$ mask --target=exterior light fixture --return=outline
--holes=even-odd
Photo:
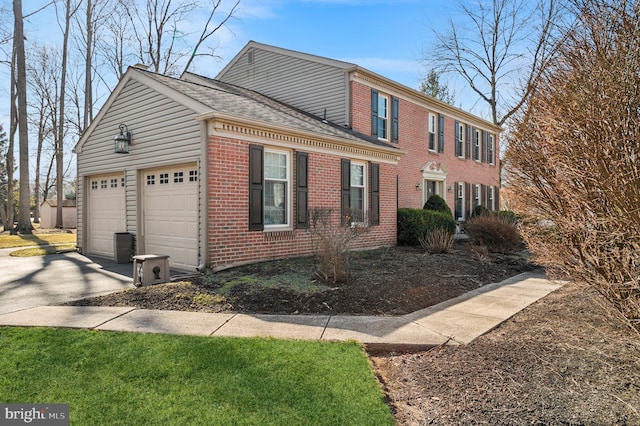
[[[129,146],[131,143],[131,132],[128,131],[128,127],[124,124],[119,124],[120,133],[114,138],[115,141],[114,152],[118,154],[129,154]]]

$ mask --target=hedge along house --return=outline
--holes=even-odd
[[[250,41],[218,75],[217,79],[257,91],[319,116],[346,128],[368,135],[372,138],[399,148],[408,153],[399,159],[398,176],[398,207],[421,208],[430,195],[437,194],[445,199],[458,221],[466,220],[475,206],[482,205],[496,211],[499,205],[500,172],[498,152],[498,138],[501,128],[476,116],[354,64],[272,46]]]
[[[171,268],[189,271],[206,267],[216,269],[256,261],[310,254],[312,250],[309,232],[309,211],[316,207],[331,208],[337,225],[345,212],[358,211],[370,219],[369,229],[354,241],[358,249],[394,245],[396,241],[397,163],[403,151],[386,143],[347,130],[250,90],[190,74],[182,79],[173,79],[132,66],[125,74],[75,148],[78,165],[78,246],[82,253],[106,257],[114,257],[114,233],[128,232],[134,235],[135,254],[169,254]]]

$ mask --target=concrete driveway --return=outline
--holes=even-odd
[[[110,260],[83,256],[77,253],[66,253],[43,256],[27,257],[12,257],[8,254],[17,249],[0,249],[0,314],[46,305],[59,304],[78,299],[95,296],[133,287],[132,283],[133,263],[117,264]]]

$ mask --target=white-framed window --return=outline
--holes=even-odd
[[[464,219],[464,183],[460,182],[456,183],[455,194],[455,208],[454,206],[455,219],[460,221]]]
[[[287,151],[282,151],[267,149],[264,150],[264,228],[290,226],[291,196],[291,154]]]
[[[479,184],[475,184],[474,187],[474,193],[473,206],[474,208],[480,205],[481,205],[481,185]]]
[[[495,163],[494,154],[494,138],[493,134],[488,134],[487,141],[487,161],[490,165]]]
[[[497,209],[495,205],[495,193],[494,195],[495,188],[492,186],[488,186],[487,189],[487,207],[491,210],[497,210]]]
[[[465,128],[465,124],[460,122],[458,122],[457,136],[456,145],[456,153],[458,157],[463,158],[464,158],[464,146]]]
[[[480,161],[480,153],[481,135],[481,131],[477,129],[476,129],[473,135],[473,159],[477,161]]]
[[[355,162],[351,162],[350,169],[350,205],[351,213],[353,216],[353,222],[364,222],[366,209],[366,196],[367,192],[366,187],[367,179],[366,172],[367,168],[365,163]]]
[[[386,95],[378,94],[378,113],[377,117],[378,123],[377,125],[378,129],[378,138],[386,140],[388,139],[388,113],[389,99]]]
[[[431,152],[436,150],[436,145],[437,123],[437,118],[435,114],[429,112],[428,121],[428,148]]]

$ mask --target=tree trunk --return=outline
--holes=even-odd
[[[16,88],[15,84],[16,78],[15,74],[16,54],[15,45],[12,51],[11,70],[10,99],[11,100],[10,113],[9,143],[7,149],[6,158],[7,180],[7,189],[6,212],[4,219],[4,231],[8,230],[14,234],[14,199],[13,195],[14,187],[14,180],[13,176],[15,171],[14,166],[14,158],[15,136],[17,129],[17,123]]]
[[[93,117],[92,112],[92,106],[93,102],[92,97],[92,64],[93,24],[93,0],[87,0],[86,23],[86,43],[85,76],[85,86],[84,109],[83,123],[82,125],[81,132],[88,127]]]
[[[71,17],[71,1],[67,0],[65,6],[65,27],[63,37],[63,46],[61,72],[60,95],[60,106],[58,128],[58,133],[56,147],[56,189],[57,193],[56,228],[63,228],[64,173],[64,145],[65,109],[66,69],[67,65],[69,29]]]
[[[14,43],[16,54],[16,71],[17,69],[16,89],[18,104],[18,126],[20,159],[19,206],[17,232],[24,234],[31,234],[33,229],[30,218],[29,164],[29,153],[27,119],[26,70],[22,6],[21,0],[13,0],[14,24]]]

